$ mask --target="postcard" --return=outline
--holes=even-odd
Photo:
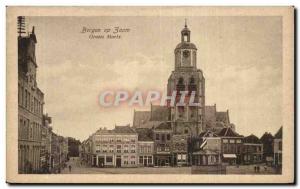
[[[294,183],[295,170],[294,99],[294,7],[145,7],[53,7],[7,6],[7,13],[7,158],[7,182],[12,183],[192,183],[269,183]]]

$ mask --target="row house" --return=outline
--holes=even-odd
[[[52,132],[51,135],[51,146],[50,163],[50,168],[49,168],[51,173],[60,173],[63,168],[64,168],[67,161],[68,147],[68,145],[67,138],[58,135]]]
[[[92,136],[89,136],[88,139],[84,140],[81,145],[81,153],[80,151],[81,156],[81,160],[85,162],[86,163],[91,165],[93,160],[92,146],[93,146]]]
[[[241,163],[241,159],[242,148],[243,146],[242,139],[245,138],[241,135],[240,135],[234,131],[229,127],[228,128],[224,128],[217,134],[221,139],[221,145],[222,163],[224,164],[228,164],[230,165],[235,164],[239,164]]]
[[[88,140],[87,144],[91,147],[88,152],[88,158],[87,160],[89,165],[96,167],[135,167],[138,165],[137,150],[138,136],[136,132],[128,125],[126,126],[115,126],[115,128],[111,130],[105,129],[107,128],[100,129],[95,133],[91,136],[91,140]]]
[[[152,167],[154,164],[154,158],[153,156],[154,152],[154,148],[153,133],[151,129],[145,128],[138,128],[134,130],[138,133],[138,148],[137,146],[138,152],[138,166],[143,167]]]
[[[154,147],[154,165],[157,166],[169,166],[173,164],[172,143],[172,139],[171,141],[173,131],[172,130],[171,123],[169,122],[164,122],[162,123],[153,129],[154,135],[153,133]]]
[[[242,158],[242,163],[245,164],[250,164],[261,163],[263,160],[263,145],[259,138],[252,134],[253,135],[248,136],[243,139]]]
[[[41,129],[41,152],[40,157],[42,173],[49,173],[50,171],[49,169],[50,165],[51,147],[51,142],[52,128],[50,124],[52,123],[52,118],[47,115],[49,114],[45,114],[44,116],[43,114],[43,123]]]
[[[188,135],[182,134],[173,134],[172,139],[172,152],[173,162],[173,166],[185,166],[189,165],[189,161],[190,157],[189,158],[188,143]]]
[[[268,165],[272,165],[274,160],[274,148],[273,143],[274,145],[274,139],[273,135],[269,132],[265,132],[260,139],[263,145],[263,162],[264,162]]]
[[[273,165],[277,168],[281,169],[282,165],[282,127],[281,127],[274,136],[274,140],[273,144],[274,148],[274,160]]]
[[[226,128],[224,128],[217,133],[210,130],[205,131],[199,134],[198,138],[193,139],[193,154],[192,165],[198,166],[215,165],[226,165],[241,164],[243,143],[243,136],[238,134],[229,127]]]
[[[193,154],[192,165],[197,166],[216,165],[220,165],[222,161],[221,160],[221,139],[218,135],[211,131],[206,131],[199,134],[199,138],[194,139],[193,144],[194,142]]]

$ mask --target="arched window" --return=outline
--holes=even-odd
[[[184,134],[188,134],[189,133],[187,128],[185,128],[184,133]]]
[[[180,91],[185,91],[184,79],[181,77],[179,78],[176,88],[178,101],[180,96],[180,94],[181,96]]]
[[[190,84],[194,84],[195,82],[195,80],[193,76],[190,78]]]
[[[183,85],[184,84],[184,80],[181,76],[178,81],[178,85]]]
[[[197,91],[197,86],[196,86],[194,77],[193,76],[190,78],[189,87],[188,85],[189,95],[193,92],[191,91]]]

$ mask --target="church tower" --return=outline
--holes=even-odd
[[[167,94],[172,97],[173,91],[177,91],[176,94],[175,106],[171,106],[171,121],[174,129],[174,133],[181,134],[185,134],[193,136],[197,135],[203,130],[204,120],[205,98],[205,80],[201,69],[197,69],[197,49],[195,45],[191,41],[191,32],[185,22],[185,25],[181,32],[181,41],[176,47],[174,51],[175,57],[175,70],[171,74],[168,80]],[[181,92],[185,91],[186,93],[185,105],[181,105],[179,102],[180,100]],[[191,106],[189,102],[192,95],[190,94],[196,94],[193,102],[199,104],[196,106]]]

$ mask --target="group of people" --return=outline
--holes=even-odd
[[[254,168],[254,172],[258,173],[259,171],[260,173],[260,166],[255,165]]]
[[[255,165],[254,167],[254,171],[255,173],[259,173],[260,171],[260,166],[259,165]],[[267,166],[262,167],[264,168],[264,171],[267,171]]]

